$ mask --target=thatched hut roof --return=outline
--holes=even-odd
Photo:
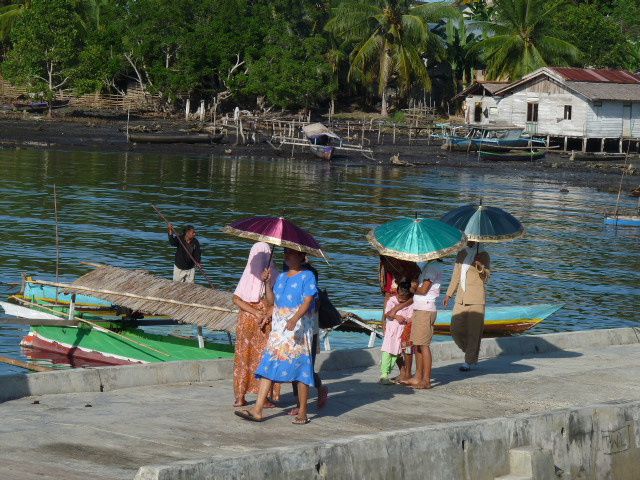
[[[231,293],[194,284],[174,282],[154,275],[144,270],[131,270],[99,264],[93,271],[82,276],[70,284],[64,286],[65,291],[92,295],[130,309],[152,315],[166,315],[177,321],[202,326],[216,330],[235,331],[238,310],[233,306]]]

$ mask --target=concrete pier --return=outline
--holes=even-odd
[[[292,425],[286,410],[295,403],[288,387],[283,387],[282,408],[270,409],[265,423],[247,423],[233,415],[232,364],[229,360],[90,369],[0,377],[0,464],[0,479],[163,479],[329,479],[352,478],[383,479],[599,479],[636,479],[640,458],[640,329],[616,329],[484,340],[478,369],[467,374],[457,371],[461,355],[451,342],[434,345],[434,389],[425,391],[378,384],[378,350],[338,351],[320,354],[321,373],[330,390],[329,404],[319,412],[313,400],[310,405],[311,423],[303,426]]]

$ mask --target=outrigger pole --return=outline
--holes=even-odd
[[[195,260],[191,253],[182,240],[178,234],[176,237],[181,246],[185,251],[189,257],[194,263],[198,268],[208,283],[210,288],[214,288],[213,284],[203,268],[200,263]],[[168,225],[172,225],[167,219],[159,210],[156,206],[152,204],[152,207],[164,222]]]

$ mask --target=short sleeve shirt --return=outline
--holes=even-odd
[[[422,295],[414,294],[414,310],[435,311],[436,309],[435,301],[440,296],[440,289],[443,277],[442,269],[438,262],[429,262],[422,270],[418,280],[419,286],[420,286],[426,281],[431,281],[432,285],[426,294]]]
[[[274,286],[275,306],[278,308],[288,308],[297,309],[304,301],[306,297],[310,296],[314,297],[314,302],[311,308],[317,309],[318,286],[314,274],[310,270],[305,270],[289,278],[287,271],[279,275]]]

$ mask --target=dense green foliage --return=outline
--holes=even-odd
[[[459,91],[473,79],[473,70],[485,69],[490,77],[515,79],[543,65],[569,65],[636,69],[640,68],[640,0],[496,0],[490,8],[483,0],[449,4],[399,0],[164,0],[0,0],[0,68],[4,77],[48,98],[60,87],[82,93],[98,91],[120,93],[134,85],[161,97],[169,108],[180,105],[186,97],[253,108],[328,108],[336,103],[364,108],[399,107],[410,98],[420,98],[433,89],[440,89],[439,98]]]

